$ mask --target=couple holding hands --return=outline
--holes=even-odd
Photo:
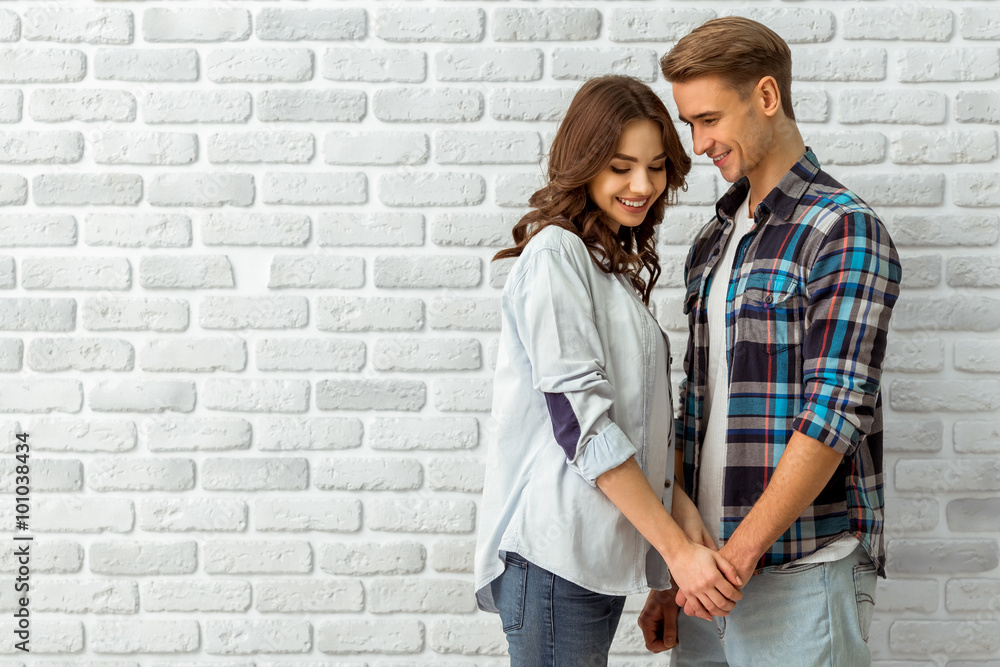
[[[547,184],[530,198],[531,211],[513,228],[514,244],[495,258],[516,258],[501,297],[502,324],[492,410],[497,429],[489,448],[476,558],[476,593],[480,609],[499,613],[513,666],[605,666],[627,594],[650,592],[638,622],[650,651],[672,650],[676,665],[867,665],[871,660],[867,644],[877,576],[884,576],[881,375],[889,320],[902,273],[897,253],[881,220],[864,201],[825,172],[798,132],[791,105],[791,53],[781,37],[758,22],[730,16],[708,22],[684,37],[660,62],[681,119],[691,129],[694,153],[708,155],[731,186],[695,239],[686,260],[684,308],[689,326],[679,413],[672,414],[670,343],[647,307],[660,272],[654,232],[691,168],[668,111],[646,83],[615,75],[587,81],[577,92],[551,144]]]

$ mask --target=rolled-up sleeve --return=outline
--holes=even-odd
[[[890,315],[898,295],[901,270],[898,256],[884,227],[874,216],[863,212],[853,212],[843,216],[825,237],[808,277],[807,325],[802,346],[805,406],[793,421],[793,428],[843,454],[851,454],[864,436],[871,432],[875,415]]]
[[[579,262],[592,260],[585,254],[568,254],[564,248],[542,248],[530,257],[510,292],[519,337],[530,361],[533,387],[544,395],[551,420],[555,439],[566,455],[567,465],[591,485],[595,485],[597,477],[623,463],[636,453],[636,448],[625,434],[609,417],[608,412],[615,399],[615,391],[605,374],[605,353],[594,318],[594,305]]]

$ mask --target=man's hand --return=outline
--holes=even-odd
[[[679,608],[675,601],[676,587],[665,591],[651,590],[643,609],[638,618],[638,624],[643,634],[647,650],[657,654],[670,649],[678,645],[677,628],[677,623]]]

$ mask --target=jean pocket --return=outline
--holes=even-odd
[[[814,563],[796,564],[789,567],[780,567],[770,571],[771,573],[776,575],[787,576],[798,574],[810,571],[823,566],[825,562],[818,562]]]
[[[505,557],[506,568],[502,575],[494,581],[492,590],[495,602],[500,614],[504,632],[520,630],[523,625],[524,611],[526,594],[527,562],[517,554],[508,551]]]
[[[871,622],[874,610],[875,602],[874,598],[877,581],[876,567],[870,563],[855,565],[853,571],[859,630],[864,641],[868,641]]]

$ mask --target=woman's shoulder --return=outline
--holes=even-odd
[[[556,224],[549,224],[537,232],[527,244],[522,255],[532,256],[545,251],[555,251],[562,255],[569,257],[589,256],[586,245],[579,235]]]

